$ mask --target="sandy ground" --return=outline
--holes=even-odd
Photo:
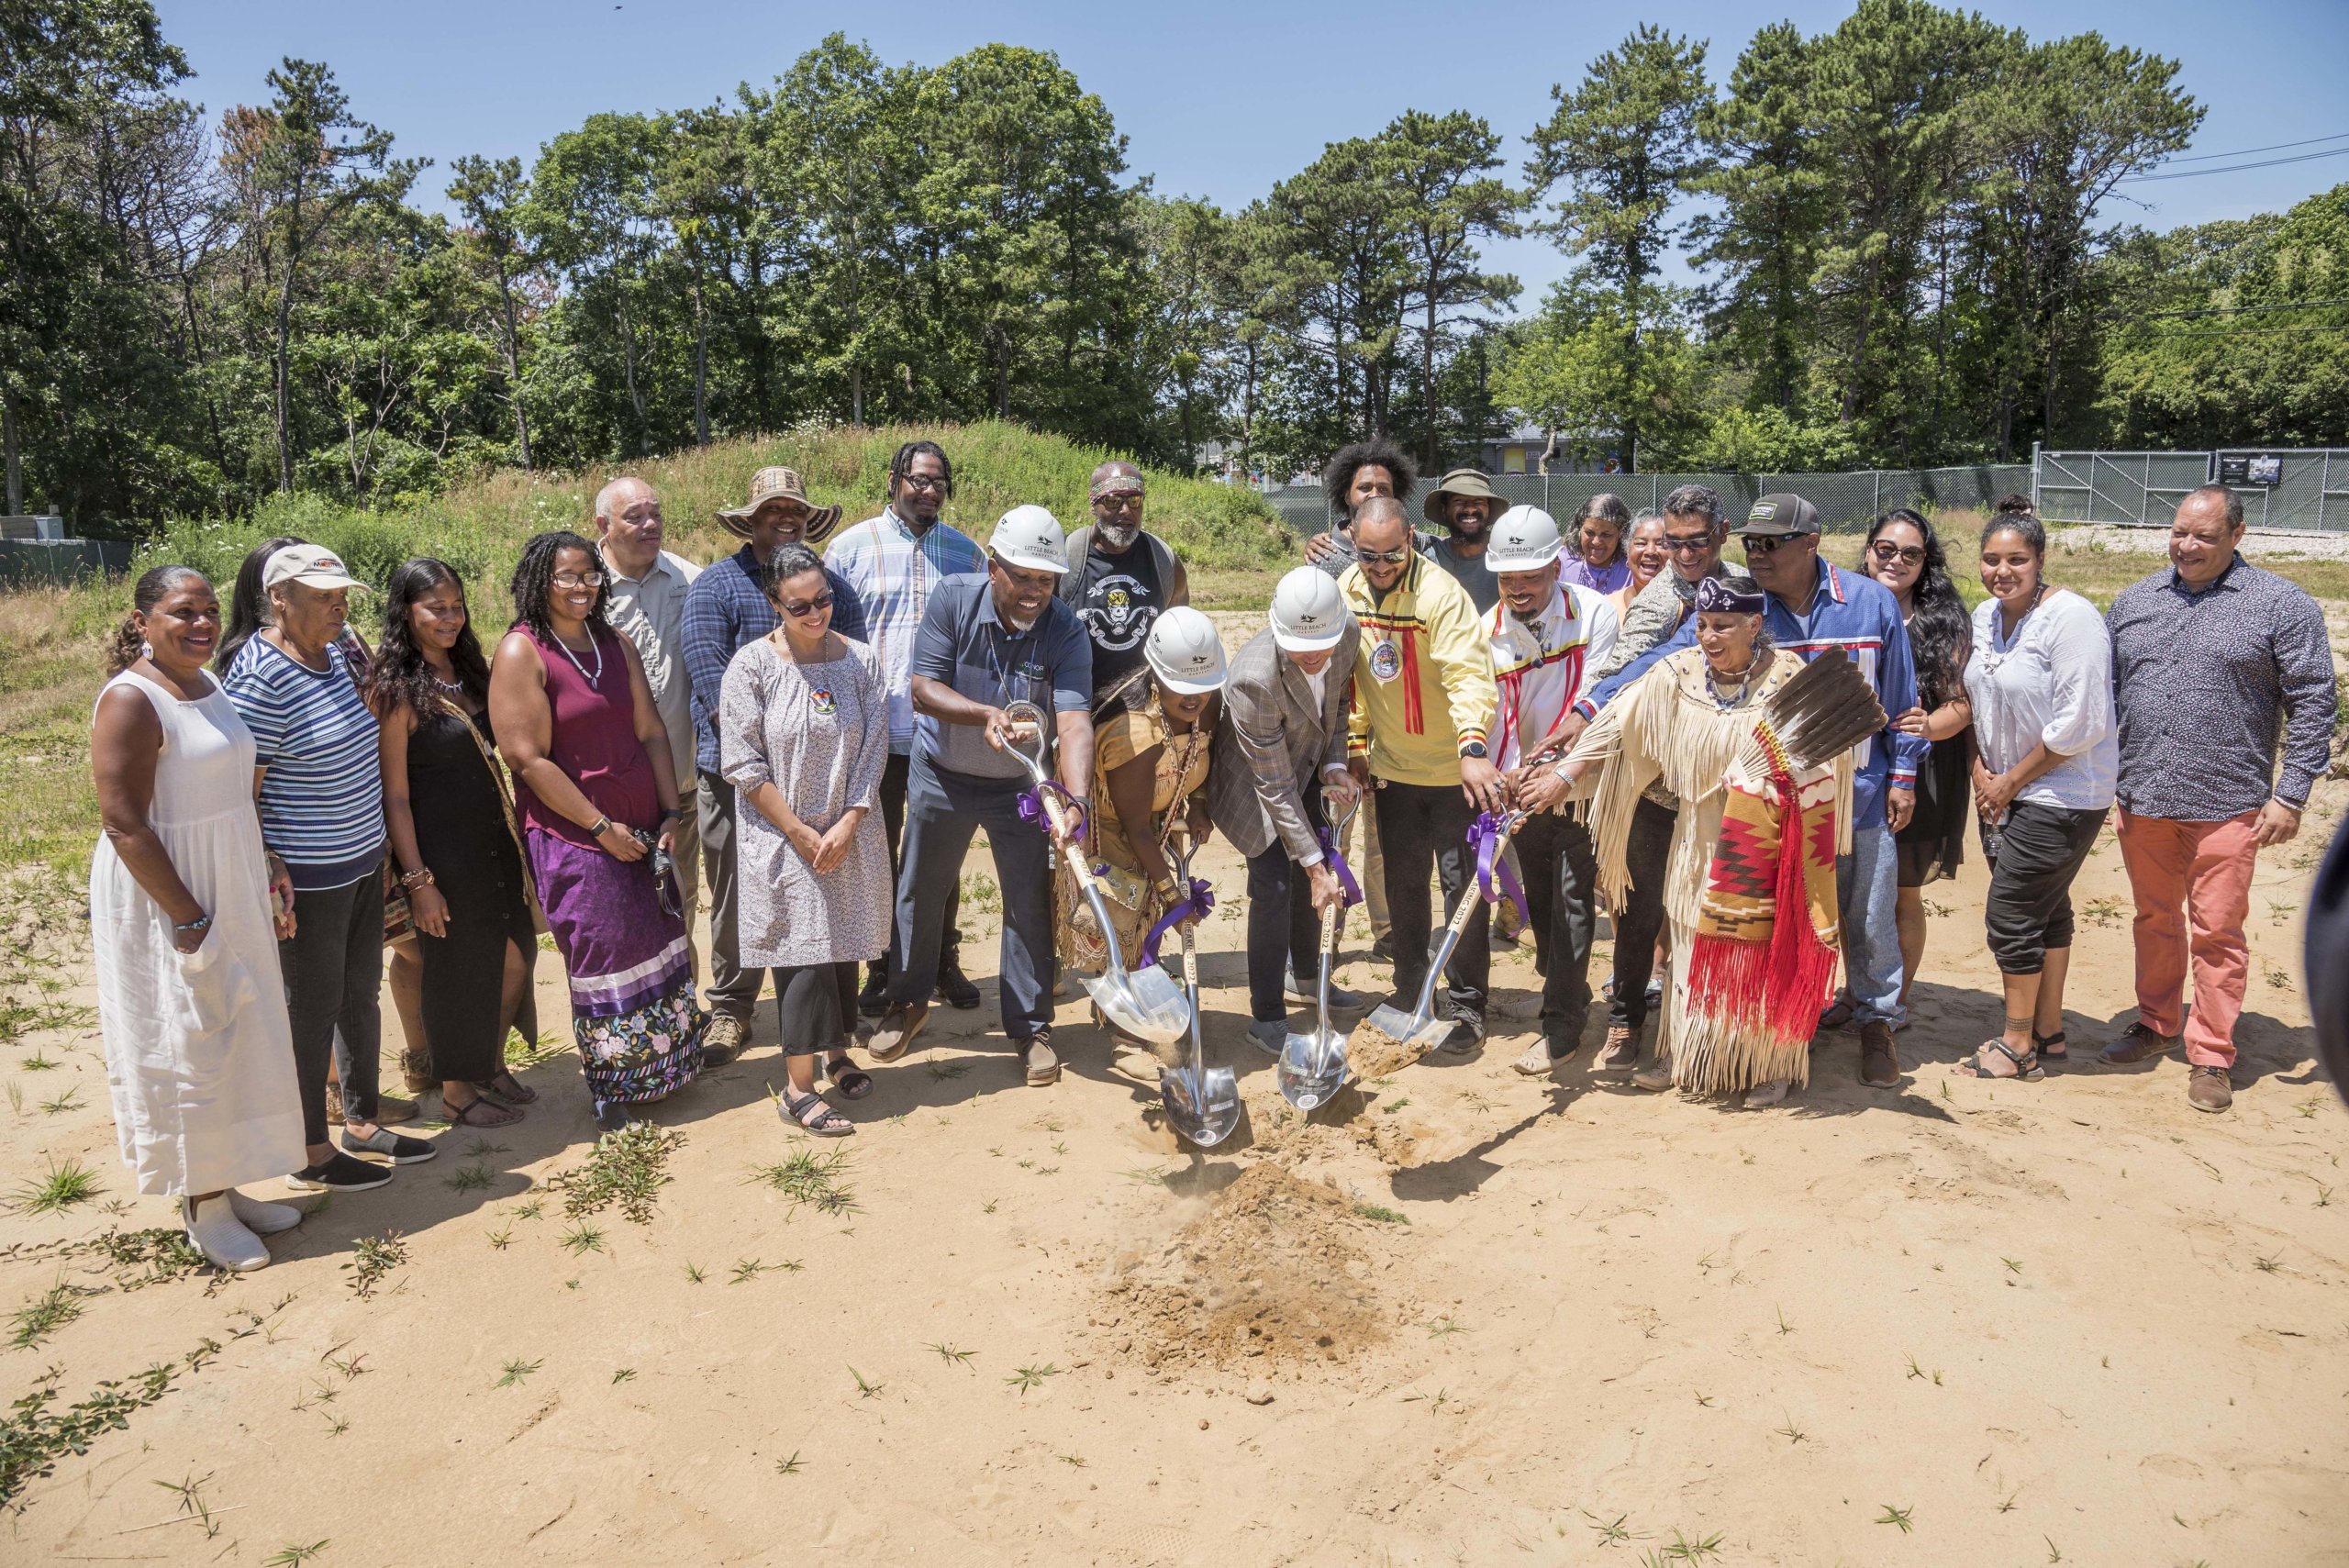
[[[684,1138],[645,1224],[612,1209],[574,1221],[546,1179],[583,1160],[591,1134],[575,1066],[558,1053],[526,1073],[544,1097],[518,1128],[447,1139],[448,1153],[310,1218],[256,1275],[113,1288],[114,1273],[49,1244],[173,1219],[116,1164],[99,1044],[89,1029],[21,1039],[0,1065],[23,1104],[0,1121],[0,1165],[16,1174],[76,1157],[103,1173],[97,1207],[1,1217],[0,1307],[12,1310],[61,1282],[98,1292],[38,1347],[0,1351],[0,1403],[58,1369],[57,1406],[215,1342],[163,1395],[29,1485],[0,1520],[0,1562],[261,1562],[319,1543],[318,1564],[854,1562],[1184,1564],[2343,1564],[2349,1542],[2349,1118],[2313,1065],[2299,988],[2297,911],[2326,822],[2261,866],[2233,1113],[2191,1111],[2179,1061],[1998,1085],[1950,1077],[1946,1066],[1995,1026],[1977,862],[1940,888],[1898,1092],[1860,1087],[1853,1036],[1824,1037],[1807,1091],[1772,1114],[1597,1083],[1578,1064],[1550,1082],[1513,1074],[1533,1005],[1531,953],[1501,950],[1496,1038],[1475,1059],[1430,1061],[1371,1089],[1351,1122],[1297,1125],[1246,1040],[1238,865],[1220,846],[1206,862],[1227,902],[1203,930],[1209,1052],[1238,1069],[1250,1114],[1229,1146],[1183,1154],[1072,1002],[1059,1009],[1063,1081],[1023,1088],[993,1013],[946,1013],[853,1112],[856,1136],[818,1147],[774,1116],[771,1010],[753,1051],[660,1112]],[[2076,1050],[2094,1051],[2131,997],[2125,881],[2109,833],[2084,873],[2069,1021]],[[807,1149],[841,1150],[848,1207],[797,1202],[758,1174]],[[353,1244],[391,1231],[406,1251],[362,1297]],[[994,920],[980,914],[965,953],[992,976]],[[1344,979],[1377,984],[1355,940]],[[549,963],[540,1006],[563,1016]]]

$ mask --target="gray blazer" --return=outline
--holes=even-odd
[[[1243,854],[1253,857],[1279,841],[1294,861],[1319,854],[1319,843],[1305,806],[1305,792],[1317,784],[1321,768],[1345,764],[1347,721],[1360,630],[1351,617],[1325,671],[1322,701],[1316,706],[1307,677],[1277,646],[1269,628],[1259,632],[1231,659],[1212,750],[1208,795],[1211,821]]]

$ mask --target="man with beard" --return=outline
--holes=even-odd
[[[1084,624],[1094,651],[1093,678],[1096,699],[1142,664],[1149,634],[1163,610],[1188,604],[1186,572],[1182,562],[1160,539],[1143,530],[1144,483],[1140,469],[1130,462],[1112,459],[1095,469],[1088,486],[1093,522],[1071,532],[1066,546],[1072,569],[1061,578],[1058,594]]]
[[[1493,615],[1501,595],[1494,573],[1486,561],[1490,527],[1502,509],[1485,475],[1475,468],[1460,468],[1448,472],[1422,503],[1422,516],[1445,532],[1425,544],[1424,553],[1462,584],[1481,614]]]
[[[910,694],[910,673],[915,646],[931,596],[947,578],[983,572],[986,560],[973,539],[941,519],[941,506],[954,494],[951,462],[936,442],[918,440],[902,444],[891,459],[887,504],[880,514],[841,532],[827,554],[827,567],[853,587],[865,611],[869,642],[881,662],[889,698],[891,751],[879,791],[894,873],[902,864],[901,844],[917,718]],[[958,895],[949,885],[936,969],[938,995],[957,1009],[975,1009],[981,995],[959,966]],[[858,1000],[861,1015],[878,1018],[886,1006],[889,960],[871,965]]]

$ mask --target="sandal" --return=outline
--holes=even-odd
[[[476,1084],[475,1097],[460,1106],[446,1106],[445,1094],[443,1097],[447,1121],[451,1128],[492,1129],[508,1127],[525,1119],[520,1111],[498,1105],[479,1091]]]
[[[835,1137],[850,1135],[854,1131],[854,1125],[828,1104],[820,1095],[813,1093],[796,1099],[787,1089],[777,1096],[778,1114],[808,1132],[820,1137]]]
[[[2032,1032],[2033,1052],[2043,1062],[2063,1062],[2068,1060],[2065,1031],[2061,1028],[2052,1034],[2043,1036],[2034,1029]]]
[[[855,1067],[850,1060],[841,1058],[837,1060],[828,1059],[824,1064],[824,1073],[835,1087],[847,1098],[852,1100],[863,1099],[874,1090],[874,1081],[870,1075]]]
[[[1978,1049],[1972,1059],[1954,1063],[1951,1070],[1954,1074],[1983,1079],[2036,1081],[2045,1076],[2034,1050],[2018,1054],[2005,1045],[2002,1040],[1989,1040]],[[1983,1053],[1994,1051],[2012,1062],[2014,1072],[2002,1073],[1990,1069]]]
[[[508,1069],[501,1068],[489,1081],[474,1084],[479,1091],[495,1095],[499,1099],[513,1105],[533,1104],[539,1097],[538,1091],[520,1084]]]

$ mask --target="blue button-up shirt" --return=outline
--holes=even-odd
[[[1082,623],[1063,600],[1049,598],[1039,619],[1025,633],[1013,630],[998,617],[986,575],[958,576],[940,584],[930,598],[911,658],[910,674],[940,681],[967,699],[1000,708],[1019,700],[1032,702],[1050,714],[1087,710],[1091,705],[1092,646]],[[944,724],[924,714],[918,719],[915,750],[943,770],[983,778],[1025,778],[1026,769],[1017,757],[991,747],[981,727]]]
[[[1809,660],[1830,648],[1842,648],[1873,686],[1888,720],[1918,705],[1912,651],[1896,598],[1877,582],[1842,571],[1821,559],[1817,564],[1820,575],[1808,612],[1798,616],[1776,595],[1765,593],[1765,627],[1776,648]],[[1884,792],[1890,786],[1914,788],[1918,769],[1931,744],[1925,738],[1888,728],[1863,743],[1854,787],[1854,823],[1858,828],[1884,826]],[[1592,717],[1621,690],[1667,654],[1696,645],[1697,617],[1686,616],[1675,633],[1592,689],[1576,708]]]
[[[762,585],[763,568],[748,544],[735,554],[705,568],[687,591],[681,636],[683,656],[692,688],[691,702],[697,770],[717,778],[720,773],[717,719],[725,673],[736,651],[775,629],[777,617]],[[867,621],[855,589],[829,568],[825,576],[834,598],[830,629],[850,639],[865,640]]]
[[[932,595],[946,579],[986,570],[985,555],[972,539],[941,521],[918,535],[886,507],[879,516],[857,524],[836,536],[827,551],[827,565],[857,591],[870,631],[869,639],[881,662],[888,698],[891,751],[902,754],[911,751],[916,728],[909,679],[914,649]]]

